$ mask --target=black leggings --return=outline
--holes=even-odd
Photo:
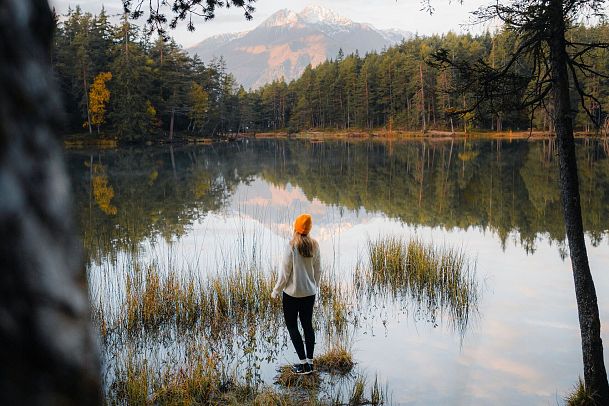
[[[315,299],[315,295],[299,298],[297,298],[287,295],[284,291],[283,296],[283,309],[285,321],[292,342],[300,360],[304,360],[306,358],[313,359],[315,340],[315,335],[312,323],[313,308]],[[299,317],[304,333],[306,348],[306,355],[301,335],[298,328],[297,321]]]

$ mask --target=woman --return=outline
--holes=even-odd
[[[294,234],[287,250],[283,265],[279,272],[279,277],[272,294],[273,299],[277,299],[282,292],[283,309],[285,321],[291,340],[301,362],[293,366],[293,372],[300,374],[310,374],[313,370],[313,357],[315,338],[312,322],[313,307],[320,279],[320,256],[318,243],[309,236],[312,225],[312,217],[308,214],[302,214],[295,219],[294,226]],[[306,347],[306,351],[297,323],[299,317],[302,325]]]

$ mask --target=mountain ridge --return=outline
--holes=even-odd
[[[345,53],[378,51],[412,37],[412,33],[395,29],[381,30],[368,23],[355,22],[323,6],[314,5],[306,7],[298,13],[286,8],[278,10],[250,31],[222,34],[210,37],[187,49],[189,53],[198,55],[204,62],[208,63],[220,57],[225,61],[227,70],[234,74],[238,82],[249,88],[256,88],[282,77],[287,81],[298,78],[308,64],[316,66],[327,59],[336,57],[340,48]]]

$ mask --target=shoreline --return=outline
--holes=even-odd
[[[272,138],[318,139],[322,140],[327,139],[366,139],[364,140],[374,139],[390,141],[401,140],[424,140],[437,141],[459,139],[484,140],[497,139],[507,140],[530,139],[534,140],[539,139],[547,139],[556,138],[554,133],[539,131],[503,131],[499,132],[493,131],[472,131],[466,133],[462,131],[454,132],[439,130],[431,130],[424,132],[417,131],[376,129],[377,130],[315,130],[305,131],[294,134],[290,134],[286,131],[277,131],[256,133],[253,137],[263,139]],[[575,138],[603,138],[607,136],[599,133],[575,132]]]
[[[154,140],[144,140],[140,142],[122,143],[117,138],[111,137],[90,136],[89,134],[73,134],[64,136],[62,140],[64,148],[71,149],[76,149],[88,147],[96,147],[104,149],[112,149],[124,146],[181,145],[187,145],[208,144],[237,141],[245,139],[297,139],[308,140],[313,143],[332,140],[367,141],[371,140],[384,142],[417,140],[433,142],[445,142],[455,140],[544,140],[556,138],[554,133],[539,131],[505,131],[499,132],[489,131],[455,132],[436,130],[430,130],[425,132],[400,130],[389,131],[385,129],[375,130],[313,130],[293,133],[283,130],[253,133],[246,133],[215,138],[205,137],[196,137],[177,134],[171,142],[165,138]],[[575,132],[575,139],[585,139],[606,138],[607,135],[597,133]]]

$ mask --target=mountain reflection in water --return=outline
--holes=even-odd
[[[379,142],[336,142],[310,143],[305,141],[262,140],[216,145],[94,151],[68,151],[67,157],[76,195],[76,206],[89,258],[98,260],[118,249],[132,249],[144,240],[157,235],[167,239],[184,235],[193,222],[210,212],[219,212],[235,203],[233,198],[240,186],[262,181],[267,188],[241,204],[266,205],[285,215],[292,203],[310,201],[322,212],[327,205],[337,207],[342,211],[377,212],[410,225],[464,229],[475,226],[494,232],[504,245],[511,232],[517,232],[519,241],[527,251],[534,252],[537,238],[544,235],[559,243],[564,242],[564,230],[558,187],[555,145],[553,141],[509,141]],[[584,228],[594,245],[607,233],[609,209],[609,144],[604,141],[581,141],[578,150]]]

